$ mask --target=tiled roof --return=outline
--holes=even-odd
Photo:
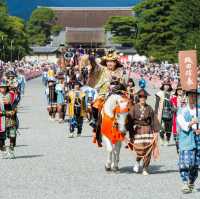
[[[132,14],[133,14],[131,9],[124,9],[120,8],[122,9],[111,9],[105,10],[97,9],[99,10],[87,9],[75,9],[70,10],[70,9],[59,10],[55,10],[55,11],[57,18],[57,23],[63,26],[64,27],[87,27],[92,28],[99,27],[103,27],[108,19],[112,16],[132,16]]]
[[[91,43],[89,44],[96,43],[103,43],[105,42],[105,38],[104,29],[100,28],[66,28],[66,37],[67,43]]]
[[[32,49],[34,53],[53,53],[57,51],[58,49],[58,47],[46,46],[34,46],[30,48]]]

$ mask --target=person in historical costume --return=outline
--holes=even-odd
[[[50,67],[48,70],[47,75],[48,75],[48,79],[54,78],[55,77],[55,73],[53,69],[53,68]]]
[[[17,77],[18,84],[19,90],[22,96],[23,95],[24,95],[25,92],[26,80],[24,73],[24,71],[23,70],[19,70],[19,73]]]
[[[159,92],[156,94],[156,98],[155,111],[157,115],[158,119],[161,124],[162,127],[160,131],[161,145],[168,145],[170,141],[172,129],[172,125],[173,113],[172,105],[170,101],[172,88],[171,83],[169,80],[166,80],[162,82],[162,85]]]
[[[6,155],[6,148],[5,144],[6,136],[6,116],[5,107],[5,103],[9,103],[10,101],[10,97],[8,93],[8,88],[7,84],[5,80],[1,80],[0,83],[0,146],[1,156],[3,159]]]
[[[59,73],[57,76],[57,81],[55,89],[56,95],[57,93],[57,111],[59,119],[59,123],[60,123],[64,122],[65,114],[65,78],[63,73]]]
[[[103,59],[101,62],[101,67],[97,70],[99,70],[98,75],[96,78],[96,83],[95,81],[94,87],[98,92],[98,96],[96,100],[94,102],[92,106],[92,111],[93,119],[91,123],[90,124],[93,128],[93,143],[97,142],[99,147],[101,147],[101,140],[99,124],[99,118],[102,107],[106,97],[109,95],[110,87],[110,83],[114,78],[116,82],[123,83],[125,83],[125,78],[123,74],[123,69],[121,64],[118,60],[118,56],[113,52],[109,52]]]
[[[16,129],[14,128],[16,124],[15,118],[16,110],[12,109],[11,98],[10,94],[8,91],[8,86],[6,82],[5,81],[1,81],[0,84],[0,125],[0,149],[2,153],[2,157],[5,158],[7,154],[11,159],[15,157],[14,152],[15,141],[16,133]],[[7,137],[8,138],[10,139],[10,144],[9,148],[8,153],[6,151],[6,147],[5,143]]]
[[[89,55],[86,54],[80,57],[79,67],[80,71],[80,76],[82,77],[80,77],[84,85],[85,84],[86,84],[88,77],[89,73],[88,68],[90,64]]]
[[[172,105],[173,111],[173,116],[172,131],[174,138],[174,140],[176,145],[177,153],[179,150],[179,146],[178,141],[179,135],[178,137],[179,133],[179,128],[177,126],[177,113],[179,109],[180,108],[185,106],[186,104],[187,103],[185,94],[183,90],[182,89],[180,82],[179,82],[176,89],[175,93],[176,94],[171,97],[170,101]]]
[[[10,139],[10,143],[11,141],[14,147],[16,146],[17,132],[17,131],[19,127],[19,122],[17,114],[17,108],[20,102],[21,98],[21,93],[19,88],[18,83],[12,83],[12,81],[9,85],[9,91],[11,103],[12,108],[11,106],[11,108],[13,112],[14,113],[12,119],[11,117],[12,121],[12,124],[9,129],[8,128]]]
[[[135,99],[135,92],[136,94],[135,88],[135,84],[133,79],[131,78],[129,78],[127,84],[127,88],[128,96],[134,105]]]
[[[157,143],[158,133],[160,129],[160,126],[156,116],[151,106],[146,103],[147,98],[149,95],[144,89],[140,89],[137,94],[138,96],[139,102],[133,106],[132,107],[129,112],[127,128],[130,134],[130,142],[129,144],[130,148],[135,150],[137,155],[136,162],[135,166],[133,167],[133,171],[137,173],[140,171],[140,163],[143,158],[143,175],[148,175],[148,169],[151,159],[152,154],[154,150],[157,146]]]
[[[74,131],[76,127],[77,129],[77,136],[79,137],[81,136],[83,124],[83,120],[86,114],[86,106],[85,93],[81,91],[81,86],[83,85],[79,82],[76,82],[73,90],[69,91],[67,98],[68,106],[68,112],[70,127],[69,132],[70,130],[69,137],[74,137]]]
[[[42,82],[45,87],[47,86],[48,80],[48,68],[44,68],[44,70],[42,74]]]
[[[45,92],[45,93],[47,100],[48,107],[47,108],[49,114],[49,118],[50,120],[54,120],[56,115],[57,109],[57,94],[55,90],[56,83],[56,79],[55,78],[51,78],[49,79],[48,80],[47,86]]]
[[[199,137],[200,133],[199,126],[199,114],[197,119],[197,106],[196,104],[197,100],[196,91],[189,91],[188,93],[187,91],[188,98],[188,102],[187,106],[183,107],[180,108],[177,115],[177,122],[180,129],[179,136],[179,169],[181,178],[183,183],[183,187],[182,189],[183,193],[189,193],[193,191],[195,182],[198,176],[198,172],[199,160],[198,152],[200,148],[200,144]]]
[[[90,55],[89,58],[89,65],[87,66],[88,74],[88,78],[86,84],[87,85],[93,88],[95,88],[96,84],[101,73],[101,68],[99,64],[99,62],[98,64],[94,55]]]
[[[97,93],[96,89],[93,88],[89,86],[85,85],[81,88],[81,92],[82,90],[85,94],[85,98],[87,107],[86,106],[87,114],[87,118],[90,122],[91,121],[92,115],[92,104],[96,98],[97,97]]]

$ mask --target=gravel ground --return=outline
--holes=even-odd
[[[200,179],[197,180],[197,192],[187,195],[183,195],[180,190],[182,186],[178,172],[176,151],[173,143],[168,147],[161,147],[161,156],[160,160],[156,162],[152,161],[150,169],[151,175],[147,176],[132,173],[132,167],[135,161],[135,155],[126,149],[122,148],[120,164],[120,174],[107,174],[104,170],[104,165],[106,157],[105,149],[99,149],[91,143],[91,130],[86,121],[82,137],[71,139],[67,137],[67,125],[54,122],[48,120],[46,109],[46,103],[44,95],[44,89],[39,78],[28,82],[26,93],[19,110],[20,114],[21,126],[20,130],[21,134],[18,138],[16,150],[16,160],[0,160],[0,174],[1,178],[0,185],[0,199],[75,199],[105,199],[109,198],[114,199],[179,199],[195,199],[200,198]],[[148,88],[151,94],[155,92],[152,88]],[[152,97],[149,102],[153,104]]]

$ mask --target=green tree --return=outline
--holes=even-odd
[[[139,33],[137,39],[134,44],[139,53],[144,54],[150,57],[151,56],[155,57],[158,60],[163,60],[174,61],[176,56],[176,50],[175,46],[176,44],[174,40],[175,35],[172,28],[172,23],[171,16],[175,8],[175,4],[176,0],[144,0],[133,8],[136,17]]]
[[[0,1],[0,28],[1,26],[0,33],[0,59],[9,60],[11,59],[11,54],[12,56],[12,60],[16,59],[21,58],[26,54],[29,52],[29,47],[27,37],[25,30],[25,24],[23,20],[17,17],[9,16],[6,5],[5,5],[4,1]]]
[[[173,13],[171,18],[173,25],[173,30],[176,36],[174,39],[176,44],[177,50],[182,50],[197,49],[199,60],[200,62],[200,0],[190,0],[189,2],[186,0],[177,0],[176,4],[176,8]]]
[[[30,42],[33,46],[34,44],[39,45],[45,45],[49,43],[50,43],[51,39],[50,38],[51,34],[55,34],[56,32],[60,31],[61,27],[59,27],[55,24],[56,17],[54,11],[48,8],[42,7],[43,8],[38,8],[32,12],[32,14],[27,24],[27,31],[30,38]]]
[[[57,25],[52,26],[51,30],[51,34],[55,36],[59,34],[59,32],[64,28],[60,25],[59,25],[55,24]]]
[[[111,32],[112,36],[112,40],[114,44],[115,43],[125,45],[133,45],[133,40],[135,37],[137,31],[136,22],[135,18],[130,16],[113,16],[112,18],[111,16],[105,25],[105,31],[108,32],[108,31]]]

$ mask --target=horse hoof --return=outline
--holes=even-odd
[[[111,168],[106,166],[105,165],[105,170],[106,172],[110,172],[111,170]]]
[[[97,144],[99,148],[102,148],[104,146],[100,143]]]
[[[114,173],[118,173],[119,172],[119,168],[117,167],[113,167],[112,170]]]

